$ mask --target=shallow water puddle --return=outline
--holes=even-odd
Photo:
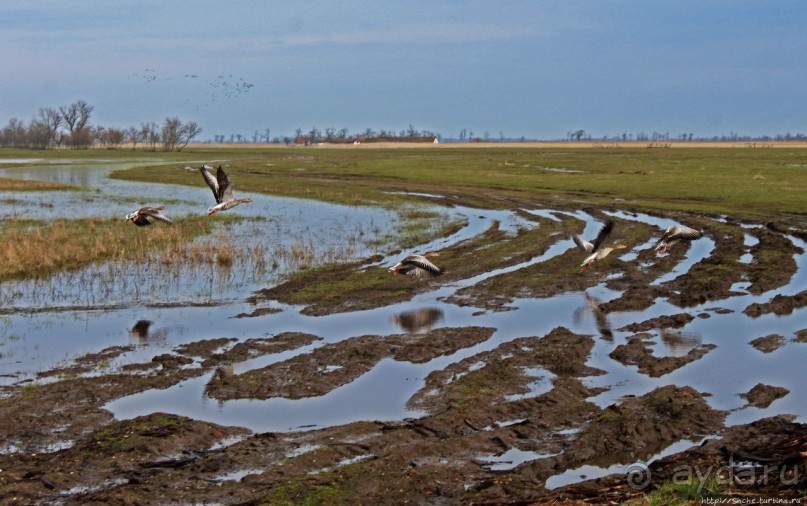
[[[545,487],[550,490],[577,482],[599,478],[613,474],[621,474],[640,473],[635,479],[643,479],[647,470],[647,463],[684,451],[690,448],[701,444],[711,438],[703,438],[697,441],[683,440],[673,443],[661,451],[645,459],[632,463],[616,463],[606,468],[592,465],[585,465],[553,476],[546,480]],[[640,480],[635,483],[642,483]]]
[[[315,317],[301,314],[299,307],[271,303],[279,312],[254,318],[232,318],[256,309],[242,300],[253,290],[271,285],[276,278],[224,280],[221,288],[212,272],[200,272],[190,291],[184,284],[151,287],[159,296],[132,304],[122,293],[143,281],[125,274],[107,290],[118,297],[103,298],[110,311],[67,309],[70,304],[91,305],[99,301],[71,291],[74,278],[60,274],[43,282],[0,287],[0,295],[22,309],[62,304],[66,310],[56,313],[16,313],[0,316],[0,366],[12,376],[0,376],[0,383],[13,383],[88,352],[129,344],[135,347],[111,363],[111,369],[125,363],[144,362],[179,345],[217,337],[266,338],[285,332],[306,332],[322,339],[308,345],[231,364],[234,375],[312,353],[319,348],[359,336],[422,335],[435,328],[476,326],[496,329],[490,338],[417,364],[383,356],[362,375],[321,395],[294,399],[279,398],[217,401],[204,393],[213,371],[163,390],[152,390],[113,401],[106,406],[119,419],[163,411],[224,425],[236,425],[257,431],[296,432],[366,420],[396,421],[425,415],[406,404],[425,384],[428,375],[522,337],[543,336],[560,325],[578,334],[594,335],[595,344],[587,364],[606,373],[584,379],[588,386],[609,388],[590,400],[603,408],[627,395],[642,395],[657,387],[674,384],[711,394],[706,400],[712,408],[730,410],[729,425],[787,412],[807,419],[807,391],[801,388],[801,367],[807,357],[807,344],[793,342],[795,333],[805,327],[807,307],[781,317],[770,313],[753,319],[742,312],[751,302],[768,302],[774,295],[793,295],[807,288],[807,252],[793,255],[799,268],[788,284],[757,296],[746,293],[684,309],[660,299],[644,310],[599,314],[594,307],[622,295],[600,284],[584,292],[565,293],[545,298],[516,298],[505,311],[486,311],[445,302],[459,289],[557,257],[576,247],[566,234],[559,234],[547,251],[521,263],[441,285],[410,300],[375,309]],[[232,235],[247,238],[265,235],[270,242],[305,233],[319,241],[337,241],[346,235],[384,235],[395,225],[395,216],[387,211],[252,195],[257,203],[237,208],[245,215],[266,220],[233,224]],[[665,334],[659,328],[651,331],[653,357],[681,356],[702,345],[717,345],[701,358],[658,378],[650,377],[609,357],[633,332],[617,330],[627,325],[678,312],[696,317],[692,321]],[[178,216],[205,211],[210,195],[206,187],[192,188],[108,181],[104,167],[79,184],[101,186],[103,195],[117,195],[116,211],[92,197],[86,209],[89,216],[125,213],[135,207],[132,195],[151,195],[154,199],[174,197],[170,209]],[[389,265],[407,253],[442,249],[485,232],[496,220],[508,234],[541,226],[510,211],[493,211],[459,207],[442,212],[448,219],[465,221],[459,232],[380,260],[376,265]],[[714,252],[715,242],[707,237],[691,243],[683,261],[653,282],[658,285],[674,279]],[[764,409],[744,407],[747,401],[738,396],[760,382],[789,389],[790,393]],[[585,238],[594,237],[603,224],[586,213],[536,209],[525,212],[555,221],[568,217],[583,221]],[[527,369],[529,393],[509,396],[510,401],[543,395],[552,388],[552,374],[540,368]],[[623,469],[579,467],[549,479],[548,488]],[[489,457],[491,465],[508,469],[526,461],[549,456],[512,449],[507,454]],[[676,221],[620,211],[606,214],[659,227],[658,236]],[[765,354],[749,344],[753,339],[773,333],[784,335],[784,347]],[[45,220],[56,212],[37,203],[39,195],[14,206]],[[657,236],[631,249],[619,258],[630,263],[656,242]],[[339,374],[342,363],[323,361],[320,374]],[[60,205],[77,206],[82,199],[71,192],[67,193]],[[376,252],[371,246],[356,247],[357,259]],[[805,249],[805,241],[789,236],[794,245]],[[217,305],[187,306],[194,301],[208,301]],[[668,452],[692,442],[683,441],[663,450]],[[61,178],[72,178],[71,171],[59,168]],[[746,233],[745,247],[754,246]]]
[[[511,448],[501,454],[497,455],[482,456],[478,457],[480,461],[484,462],[489,469],[495,471],[503,471],[510,470],[526,462],[555,456],[558,454],[547,454],[530,451],[521,450],[517,448]]]

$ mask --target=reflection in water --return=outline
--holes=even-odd
[[[674,356],[681,356],[685,355],[701,344],[701,337],[697,334],[669,329],[662,329],[660,332],[661,339],[665,346],[669,355]]]
[[[392,319],[394,323],[409,333],[423,333],[432,329],[435,325],[443,320],[445,314],[441,309],[429,307],[400,313],[393,315]]]
[[[131,328],[131,334],[135,337],[142,339],[148,338],[149,328],[153,322],[146,320],[140,320]]]
[[[730,311],[695,319],[679,331],[659,333],[661,343],[672,351],[684,353],[702,342],[719,346],[711,354],[657,380],[612,360],[613,339],[623,340],[629,332],[611,331],[625,325],[683,311],[668,301],[657,300],[648,308],[608,313],[600,309],[601,301],[621,296],[600,286],[587,292],[515,300],[511,311],[487,311],[446,301],[462,288],[566,254],[572,245],[562,236],[544,253],[517,264],[446,283],[393,306],[313,317],[301,313],[296,306],[283,306],[279,312],[253,318],[227,319],[232,315],[255,310],[241,299],[255,287],[272,285],[276,274],[257,280],[243,274],[251,269],[236,262],[227,273],[215,266],[173,267],[168,277],[152,277],[114,265],[64,273],[37,282],[0,285],[0,306],[52,308],[54,300],[66,305],[64,312],[43,314],[20,311],[0,317],[0,368],[24,375],[43,369],[61,359],[137,338],[149,345],[162,338],[170,346],[233,335],[239,340],[288,332],[308,332],[330,344],[362,334],[385,336],[399,332],[424,333],[448,319],[454,327],[478,325],[497,329],[491,339],[420,364],[384,359],[361,376],[320,396],[301,399],[239,400],[213,403],[205,393],[207,383],[228,382],[234,366],[225,366],[166,390],[150,390],[106,405],[119,419],[161,410],[228,425],[245,426],[257,431],[297,430],[308,425],[329,426],[361,420],[395,420],[423,415],[406,409],[407,401],[420,389],[427,375],[518,337],[543,335],[560,325],[580,334],[592,334],[592,321],[603,338],[595,340],[588,365],[604,370],[604,374],[586,378],[587,387],[608,389],[588,400],[603,407],[626,395],[640,395],[670,382],[710,394],[707,402],[716,409],[734,409],[743,403],[735,394],[747,391],[761,379],[788,388],[792,393],[763,411],[743,410],[744,422],[781,413],[807,414],[807,395],[799,382],[807,347],[789,342],[787,350],[763,358],[747,342],[775,331],[789,337],[804,327],[807,308],[795,309],[791,315],[766,315],[753,319],[741,312],[749,303],[769,300],[776,295],[795,295],[807,287],[807,253],[793,254],[799,269],[788,284],[759,295],[735,294],[717,304]],[[380,238],[395,226],[386,213],[377,209],[327,205],[315,202],[256,196],[256,203],[238,210],[246,219],[227,228],[226,237],[246,242],[261,240],[290,247],[302,236],[313,244],[345,249],[345,237]],[[178,215],[199,212],[199,203],[209,200],[209,189],[113,181],[105,178],[103,170],[97,181],[91,177],[84,183],[102,188],[99,192],[28,193],[17,204],[0,207],[0,220],[17,211],[43,220],[68,207],[75,216],[107,217],[131,206],[131,196],[149,195],[168,202]],[[409,252],[439,250],[480,234],[498,220],[509,235],[520,228],[538,226],[508,210],[479,210],[457,207],[450,214],[463,216],[466,226],[459,232],[379,260],[375,265],[389,266]],[[654,283],[673,279],[710,254],[717,244],[705,237],[692,245],[682,262]],[[258,357],[234,364],[236,374],[311,352],[316,344]],[[570,213],[547,209],[527,211],[556,220],[571,217],[586,223],[582,236],[593,236],[601,225],[594,217],[582,211]],[[672,221],[647,215],[618,212],[609,215],[666,228]],[[530,392],[552,386],[545,371],[536,371]],[[379,249],[357,241],[351,257],[367,258]],[[621,258],[631,262],[653,243],[649,240]],[[152,359],[142,345],[126,359]],[[684,310],[693,315],[715,305],[715,300]],[[79,304],[99,304],[114,311],[82,310]],[[100,173],[84,170],[64,182],[81,182],[80,176]],[[796,246],[806,250],[804,240],[788,236]],[[169,342],[167,329],[151,322],[171,322]],[[514,463],[523,456],[510,454],[501,457]],[[570,470],[569,479],[579,480],[579,470]],[[113,307],[122,293],[127,304]],[[188,304],[198,299],[216,304]],[[56,207],[42,207],[43,202],[52,202]],[[128,303],[134,297],[138,305]]]
[[[136,340],[138,344],[161,345],[166,345],[168,340],[167,341],[168,331],[165,329],[159,329],[155,330],[152,328],[153,322],[149,320],[141,319],[134,324],[130,331],[130,335]]]
[[[0,285],[0,306],[8,310],[24,311],[44,307],[65,309],[96,306],[109,309],[140,304],[170,303],[175,304],[232,301],[273,283],[303,265],[311,267],[321,263],[338,263],[372,256],[387,244],[389,233],[400,218],[397,212],[385,209],[342,205],[257,194],[251,194],[254,204],[237,208],[238,220],[216,228],[211,235],[199,237],[185,247],[184,254],[203,261],[175,262],[172,256],[154,252],[146,257],[152,261],[150,269],[118,262],[98,263],[46,278],[8,282]],[[107,219],[124,217],[133,207],[143,205],[142,197],[147,195],[149,201],[170,205],[172,219],[179,223],[185,216],[204,214],[211,191],[200,179],[198,187],[135,182],[112,179],[108,175],[114,170],[132,167],[135,163],[70,165],[0,169],[0,176],[31,180],[43,180],[77,185],[87,190],[51,192],[0,192],[0,201],[13,198],[14,204],[0,206],[0,220],[20,218],[48,221],[65,216]],[[224,254],[229,268],[218,268],[217,258],[208,263],[202,256]],[[167,171],[185,169],[166,166]]]
[[[610,324],[608,320],[608,314],[600,308],[602,301],[593,297],[589,293],[584,293],[584,296],[586,304],[577,308],[574,312],[573,317],[574,321],[577,325],[581,324],[586,315],[590,315],[594,317],[596,325],[601,337],[609,341],[613,341],[613,332]]]

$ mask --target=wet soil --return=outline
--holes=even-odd
[[[784,337],[778,334],[772,334],[752,340],[750,343],[756,349],[764,353],[770,353],[775,351],[784,345],[785,341]]]
[[[649,465],[635,468],[632,474],[614,475],[573,485],[552,497],[542,500],[537,504],[572,504],[584,502],[588,504],[647,504],[648,494],[659,499],[658,504],[700,503],[706,498],[734,503],[756,504],[763,500],[800,500],[806,483],[803,451],[807,450],[807,427],[803,424],[794,423],[787,417],[774,417],[726,429],[718,438],[710,439],[683,452],[653,461]],[[686,482],[695,484],[687,489]],[[677,483],[679,492],[672,486]]]
[[[692,349],[685,356],[677,356],[655,357],[645,340],[640,337],[629,338],[628,343],[617,346],[609,356],[623,364],[637,366],[640,373],[653,377],[662,376],[702,357],[712,349],[716,348],[716,345],[710,344],[702,345]]]
[[[722,434],[725,413],[709,407],[700,393],[688,387],[664,386],[639,397],[628,396],[603,409],[587,400],[601,391],[585,386],[584,378],[601,373],[586,364],[595,339],[559,327],[543,336],[522,337],[468,357],[428,375],[422,388],[409,400],[409,407],[427,412],[425,417],[397,422],[359,422],[328,428],[286,433],[254,433],[239,427],[226,427],[162,413],[126,420],[114,420],[102,407],[108,400],[152,388],[164,388],[205,372],[225,370],[232,362],[321,343],[315,335],[292,333],[237,343],[228,338],[206,340],[174,348],[135,373],[120,370],[95,377],[63,379],[36,386],[4,387],[0,410],[8,423],[2,424],[4,447],[0,455],[0,499],[1,503],[125,504],[204,501],[228,504],[279,503],[355,504],[360,503],[483,503],[543,501],[550,498],[583,497],[584,484],[547,490],[546,479],[584,465],[607,467],[650,457],[675,441]],[[382,357],[419,362],[489,339],[492,328],[472,327],[437,329],[416,335],[360,336],[317,348],[259,370],[258,382],[249,381],[251,375],[214,374],[207,387],[212,396],[233,398],[276,395],[294,398],[328,390],[365,370]],[[100,361],[121,350],[111,349],[94,355]],[[529,455],[522,461],[506,457],[514,450]],[[337,365],[341,368],[322,374],[322,365]],[[769,390],[764,395],[780,396],[779,391]]]
[[[786,388],[767,385],[759,383],[746,393],[741,395],[747,400],[749,405],[760,408],[766,408],[775,400],[785,396],[790,392]]]
[[[783,315],[790,314],[796,309],[807,305],[807,289],[793,296],[777,295],[772,298],[769,302],[763,303],[751,303],[743,312],[749,316],[756,318],[762,315],[772,313],[778,315]]]
[[[526,336],[490,346],[431,371],[406,405],[420,417],[389,422],[363,421],[329,427],[258,433],[158,412],[129,420],[117,420],[103,407],[112,400],[152,389],[164,389],[209,373],[205,394],[222,402],[233,399],[302,398],[323,395],[357,378],[385,360],[425,363],[488,342],[496,329],[472,326],[429,329],[428,324],[417,333],[353,336],[332,344],[313,334],[287,332],[264,338],[241,340],[225,336],[192,342],[116,368],[110,364],[134,351],[131,347],[109,348],[40,374],[41,381],[0,387],[0,504],[142,504],[165,503],[274,504],[508,504],[643,501],[670,482],[681,465],[747,470],[749,461],[776,471],[778,478],[721,488],[722,495],[795,497],[805,489],[804,452],[807,448],[807,427],[780,416],[746,425],[725,427],[726,412],[709,407],[704,394],[686,386],[662,385],[640,396],[625,396],[602,408],[591,399],[605,391],[589,381],[603,372],[589,365],[596,338],[559,327],[543,335]],[[740,228],[701,218],[716,250],[681,277],[655,286],[648,283],[671,271],[688,251],[684,244],[659,257],[649,248],[627,262],[614,255],[580,274],[581,252],[572,249],[545,262],[528,264],[559,239],[583,230],[583,221],[561,214],[560,221],[534,218],[539,227],[509,235],[494,225],[484,234],[441,251],[440,261],[448,272],[438,281],[389,276],[376,257],[361,262],[306,271],[282,284],[254,295],[253,302],[277,301],[300,305],[304,314],[317,315],[371,308],[409,299],[415,294],[499,268],[526,265],[459,290],[449,301],[490,310],[506,310],[518,297],[543,297],[605,285],[625,292],[615,300],[595,306],[597,314],[649,307],[656,298],[664,298],[683,308],[729,296],[736,281],[749,281],[749,293],[783,286],[794,275],[793,248],[787,249],[774,226],[747,231],[758,238],[750,265],[738,261],[744,250]],[[614,347],[610,357],[649,377],[661,377],[708,354],[714,345],[692,344],[677,330],[694,319],[723,311],[717,304],[699,314],[681,312],[629,324],[620,329],[636,333]],[[653,457],[679,440],[701,441],[705,444],[650,462],[650,478],[638,488],[624,467]],[[658,232],[639,222],[617,219],[620,240],[639,245]],[[745,395],[750,406],[764,407],[789,393],[780,387],[759,384]],[[654,356],[650,340],[657,338],[689,347],[681,357]],[[803,293],[760,305],[758,314],[802,306]],[[238,373],[238,363],[277,356],[277,361]],[[598,466],[607,477],[584,481],[585,466]],[[257,317],[272,308],[260,307],[241,316]],[[547,486],[568,474],[572,477],[555,488]],[[769,336],[759,346],[775,346],[778,340]],[[800,330],[794,341],[807,339]]]

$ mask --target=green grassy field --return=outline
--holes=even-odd
[[[616,205],[622,199],[625,207],[653,210],[666,209],[759,216],[783,213],[803,216],[807,206],[807,149],[697,148],[673,149],[619,148],[614,149],[582,148],[429,148],[384,149],[275,148],[260,150],[195,150],[185,153],[187,159],[209,158],[230,161],[229,170],[238,195],[254,191],[342,203],[393,205],[411,197],[394,192],[422,192],[464,196],[468,203],[485,207],[507,204],[500,201],[501,197],[526,201],[560,197],[593,205]],[[171,170],[176,164],[126,170],[115,174],[119,178],[196,185],[202,184],[199,175],[189,171]]]
[[[255,191],[341,203],[393,205],[413,198],[396,192],[420,192],[462,196],[470,204],[483,207],[508,206],[500,197],[516,201],[539,201],[556,197],[598,205],[615,205],[623,199],[625,207],[649,210],[669,209],[711,213],[728,213],[756,217],[782,213],[803,216],[807,207],[807,148],[794,146],[768,149],[731,147],[665,148],[496,147],[465,147],[371,148],[343,149],[331,148],[232,147],[226,146],[193,146],[179,153],[120,150],[67,150],[51,151],[0,150],[0,158],[99,161],[137,159],[144,167],[118,172],[115,177],[132,180],[201,185],[201,178],[192,171],[172,170],[187,165],[226,163],[238,195]]]

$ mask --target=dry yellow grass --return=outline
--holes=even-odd
[[[0,191],[19,191],[42,190],[59,190],[74,189],[74,187],[58,183],[41,181],[22,180],[18,179],[0,178]]]
[[[208,219],[191,217],[171,227],[158,225],[142,228],[136,227],[119,219],[57,220],[47,224],[12,220],[4,222],[0,239],[0,280],[20,279],[43,276],[62,270],[77,269],[97,261],[114,260],[140,262],[148,253],[158,251],[166,258],[179,257],[184,260],[191,260],[186,243],[196,236],[210,232],[211,225]],[[196,253],[198,262],[203,257],[209,262],[209,257]]]

